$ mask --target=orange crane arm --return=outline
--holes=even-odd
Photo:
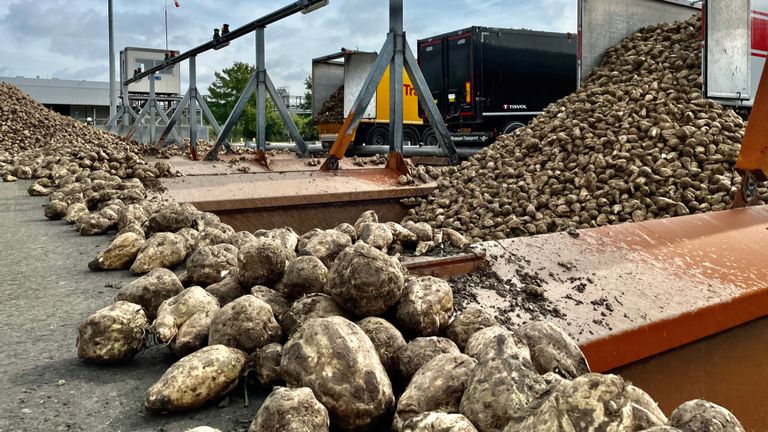
[[[735,198],[733,207],[741,207],[757,203],[756,182],[768,180],[768,63],[763,70],[741,148],[735,167],[738,173],[742,175],[742,188]]]
[[[763,70],[759,86],[749,119],[741,148],[736,164],[736,169],[741,173],[751,172],[760,181],[765,181],[768,177],[768,64]]]

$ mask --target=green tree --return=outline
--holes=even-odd
[[[304,82],[305,88],[304,100],[300,106],[301,109],[306,110],[312,110],[312,79],[311,74],[305,78]]]
[[[208,88],[209,96],[207,100],[210,108],[217,121],[222,124],[226,121],[248,83],[255,70],[254,66],[241,62],[236,62],[231,66],[215,73],[215,79]],[[255,92],[249,100],[238,123],[231,134],[231,138],[255,139],[257,135],[256,109],[256,97]],[[288,136],[287,130],[275,108],[274,104],[271,99],[267,96],[266,109],[266,137],[268,141],[284,141]]]
[[[317,131],[314,125],[313,117],[311,113],[308,115],[294,115],[294,120],[301,135],[306,140],[317,140],[318,138]],[[311,75],[306,77],[304,81],[305,89],[304,99],[300,107],[303,110],[307,110],[311,112],[312,108],[312,78]]]

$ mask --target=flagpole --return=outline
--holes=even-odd
[[[108,33],[109,47],[109,73],[110,93],[109,97],[110,107],[110,119],[114,116],[117,111],[116,92],[116,88],[115,71],[116,67],[115,62],[115,48],[114,37],[113,0],[108,0],[108,27],[109,35]]]
[[[165,0],[165,50],[168,51],[168,7],[167,9],[168,4],[168,0]]]

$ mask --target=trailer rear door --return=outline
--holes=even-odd
[[[446,105],[445,90],[445,70],[444,45],[445,41],[441,39],[436,40],[421,42],[418,48],[418,59],[421,70],[438,108],[441,112],[445,112]]]
[[[704,79],[704,90],[707,97],[728,105],[739,105],[741,101],[750,100],[750,56],[751,52],[750,41],[750,0],[707,0],[706,5],[705,22]]]
[[[473,36],[470,32],[448,37],[446,42],[447,50],[447,110],[443,112],[449,117],[457,115],[474,115],[473,106],[474,102],[473,93],[474,82],[473,77],[473,61],[472,54]]]

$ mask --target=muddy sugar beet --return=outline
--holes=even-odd
[[[130,360],[146,346],[148,321],[145,314],[140,305],[123,301],[119,301],[114,304],[98,311],[86,319],[79,329],[77,344],[79,357],[85,360],[96,363],[116,363]]]
[[[180,360],[170,367],[157,382],[150,387],[146,395],[145,406],[147,410],[159,412],[184,411],[200,407],[211,401],[223,397],[237,385],[245,365],[246,357],[242,351],[220,345],[212,345],[204,348]]]
[[[286,381],[290,387],[307,387],[312,389],[316,398],[327,408],[333,425],[344,430],[355,430],[366,426],[389,412],[394,406],[394,397],[391,382],[377,354],[374,346],[362,330],[355,324],[341,317],[311,319],[301,326],[284,347],[281,366]]]

